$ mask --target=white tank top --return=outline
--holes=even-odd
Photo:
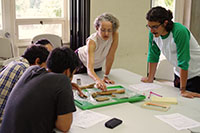
[[[96,45],[96,48],[94,54],[94,69],[101,68],[105,59],[106,59],[106,55],[107,56],[110,49],[111,45],[113,41],[112,34],[111,36],[108,40],[104,40],[99,36],[97,32],[95,33],[94,33],[88,37],[86,41],[86,45],[81,47],[78,49],[78,53],[79,57],[83,64],[87,67],[87,61],[88,47],[88,43],[90,39],[94,41]]]

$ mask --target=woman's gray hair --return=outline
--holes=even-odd
[[[99,28],[102,21],[108,21],[112,23],[112,29],[114,33],[119,27],[119,20],[111,14],[107,13],[103,13],[103,14],[97,17],[94,22],[94,26],[96,29],[97,30]]]

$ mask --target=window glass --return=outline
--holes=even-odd
[[[19,18],[63,18],[64,16],[63,6],[64,4],[64,0],[16,0],[16,16],[17,20]]]
[[[38,24],[33,24],[29,25],[19,25],[18,27],[19,39],[31,39],[35,36],[41,34],[55,34],[61,37],[62,35],[62,24],[42,24],[44,25]]]
[[[175,0],[152,0],[152,7],[159,6],[161,6],[172,11],[173,13],[173,17],[175,14]]]

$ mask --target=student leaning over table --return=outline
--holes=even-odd
[[[0,73],[0,121],[1,123],[4,111],[5,106],[7,102],[7,100],[14,86],[19,79],[27,68],[32,65],[35,65],[46,66],[46,63],[45,63],[49,53],[47,49],[45,47],[38,45],[40,46],[31,45],[31,46],[27,48],[23,55],[18,59],[15,60],[11,62],[6,66],[4,67]]]
[[[111,14],[105,13],[96,18],[94,22],[94,27],[95,25],[96,32],[91,35],[90,36],[86,41],[86,45],[76,50],[76,52],[81,60],[82,64],[81,68],[78,69],[77,73],[88,73],[89,76],[96,81],[97,88],[104,90],[106,90],[106,86],[105,83],[115,84],[114,83],[114,81],[109,79],[108,76],[110,72],[114,59],[117,47],[118,47],[118,40],[119,36],[117,30],[119,26],[119,20]],[[105,67],[105,72],[103,80],[102,80],[97,76],[96,72],[102,70],[102,66],[105,59],[106,60]]]
[[[164,8],[158,6],[153,8],[148,11],[146,18],[148,22],[147,27],[149,30],[149,44],[148,55],[149,69],[149,73],[148,77],[143,77],[140,81],[147,82],[153,82],[154,77],[156,70],[158,61],[161,51],[166,58],[174,67],[174,73],[175,77],[174,82],[174,86],[180,88],[181,94],[182,96],[190,98],[196,97],[200,97],[200,85],[199,87],[200,79],[200,47],[190,31],[186,27],[179,23],[176,23],[172,21],[173,16],[171,11]]]
[[[48,40],[44,38],[42,39],[41,39],[37,41],[34,43],[32,44],[37,45],[41,45],[46,47],[48,51],[52,51],[53,49],[53,44],[50,44],[52,43]],[[72,84],[72,88],[75,90],[77,90],[80,96],[83,97],[84,95],[80,88],[77,84],[73,83],[70,84]]]
[[[55,48],[50,54],[47,60],[47,70],[38,66],[32,66],[27,69],[15,86],[10,96],[6,105],[5,112],[0,130],[1,133],[11,133],[9,132],[18,133],[51,133],[55,127],[62,131],[69,131],[72,121],[72,112],[76,111],[74,103],[71,81],[76,68],[78,64],[78,58],[72,50],[66,47],[61,48]]]

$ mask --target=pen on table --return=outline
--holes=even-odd
[[[160,97],[162,97],[162,96],[156,93],[151,91],[150,93]]]
[[[154,92],[150,91],[149,97],[148,98],[152,97],[151,96],[151,94],[161,97],[162,97],[162,96]]]
[[[166,106],[158,104],[152,103],[145,103],[148,105],[156,106],[164,108],[168,108]]]

